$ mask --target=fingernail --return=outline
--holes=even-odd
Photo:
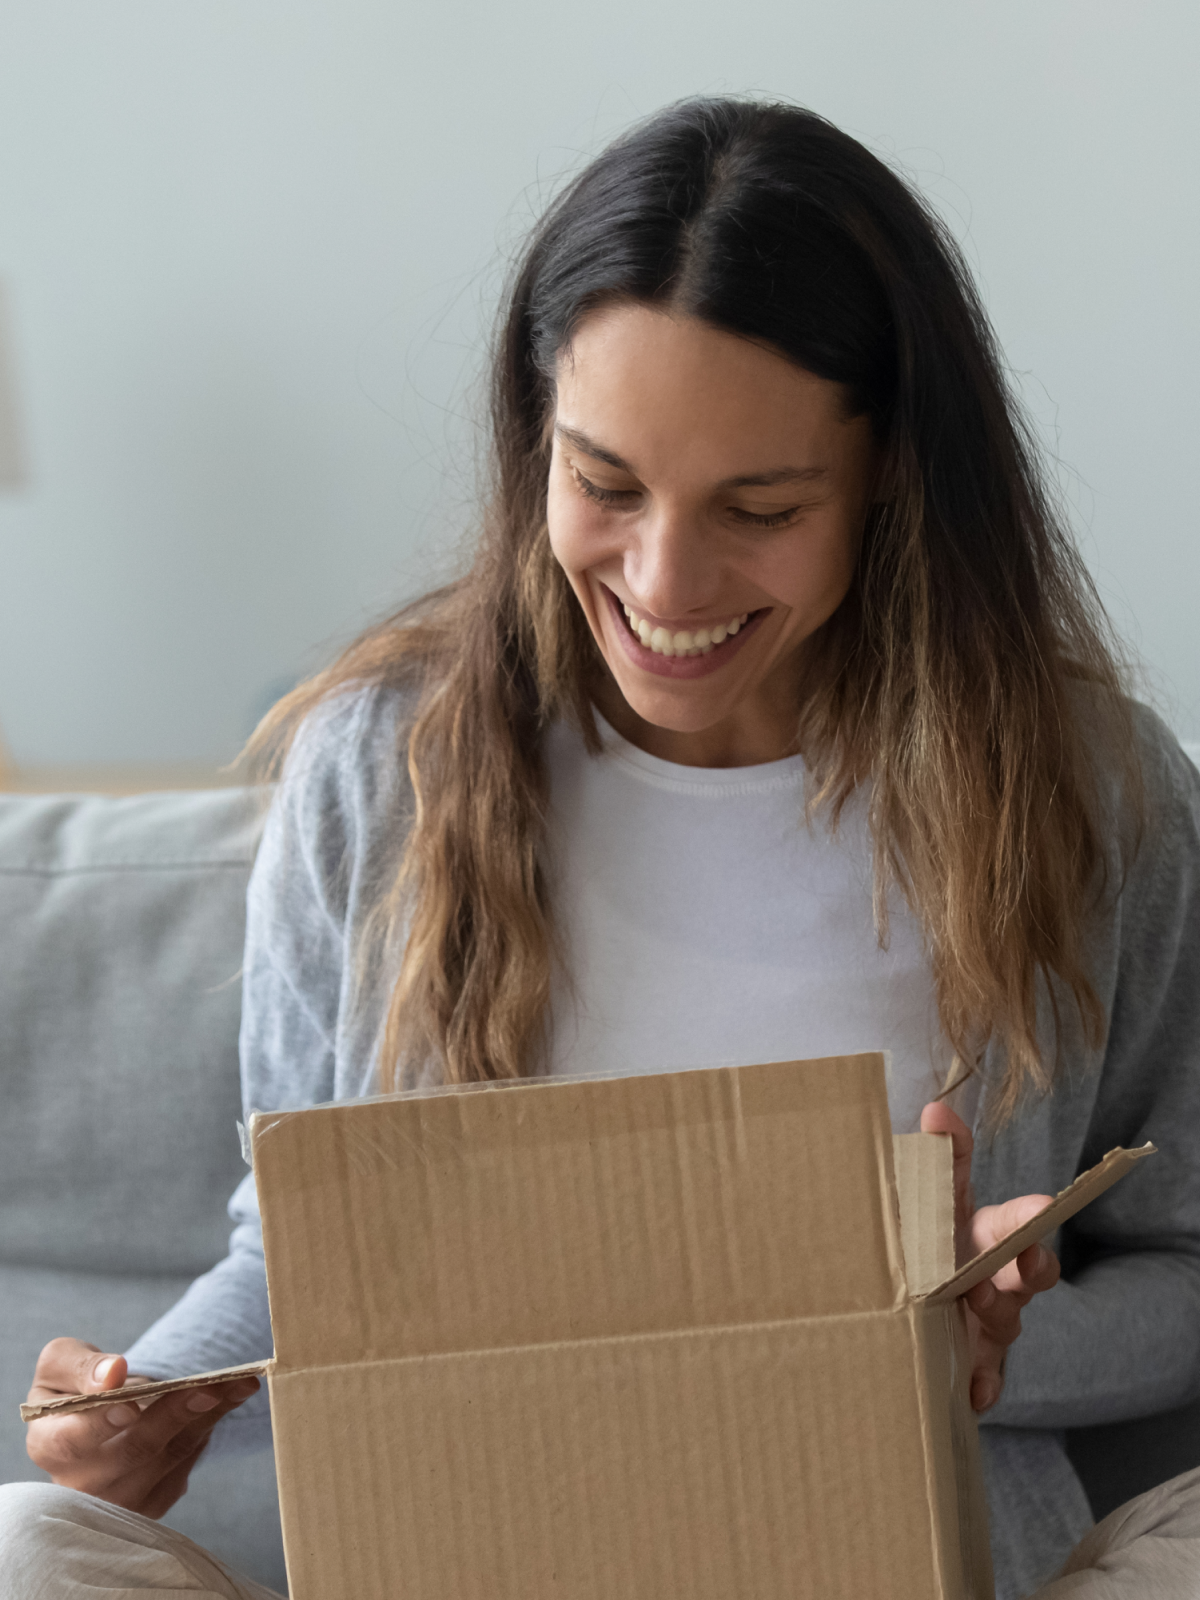
[[[186,1403],[188,1410],[197,1413],[207,1412],[219,1404],[218,1399],[209,1394],[201,1392],[191,1396]]]
[[[107,1357],[95,1365],[93,1373],[95,1381],[104,1382],[116,1363],[117,1357]]]
[[[125,1404],[119,1404],[107,1408],[105,1413],[108,1421],[114,1428],[123,1428],[132,1424],[139,1414],[135,1407]]]

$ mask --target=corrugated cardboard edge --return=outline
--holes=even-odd
[[[911,1302],[905,1309],[914,1369],[913,1386],[919,1412],[919,1427],[923,1460],[930,1550],[936,1577],[934,1600],[959,1600],[964,1592],[960,1559],[955,1561],[954,1541],[958,1534],[957,1475],[949,1416],[930,1400],[941,1387],[939,1378],[952,1376],[952,1363],[947,1340],[948,1311]]]
[[[955,1227],[952,1143],[948,1135],[916,1133],[893,1136],[893,1164],[900,1211],[901,1238],[909,1296],[916,1297],[935,1288],[955,1271]]]
[[[937,1600],[994,1600],[986,1503],[976,1417],[970,1405],[970,1356],[964,1309],[960,1301],[933,1302],[920,1296],[955,1273],[955,1219],[952,1142],[947,1135],[915,1134],[893,1136],[908,1280],[913,1297],[906,1309],[912,1345],[925,1470],[931,1544],[937,1567]]]
[[[1039,1242],[1124,1176],[1141,1160],[1157,1151],[1156,1145],[1149,1143],[1137,1149],[1116,1148],[1108,1152],[1098,1164],[1081,1175],[1065,1190],[1025,1224],[976,1257],[920,1298],[934,1304],[943,1303],[960,1297],[986,1278],[991,1277],[1032,1244]]]
[[[252,1377],[260,1377],[268,1374],[274,1363],[271,1359],[185,1377],[126,1385],[119,1388],[92,1394],[68,1396],[40,1404],[20,1406],[21,1421],[28,1423],[46,1416],[73,1414],[127,1401],[145,1401],[169,1393]]]
[[[945,1319],[951,1358],[951,1400],[949,1416],[955,1475],[958,1547],[962,1562],[963,1600],[995,1600],[994,1577],[991,1559],[989,1513],[982,1462],[978,1421],[970,1400],[972,1361],[965,1307],[957,1301],[939,1307]]]

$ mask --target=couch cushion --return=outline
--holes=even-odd
[[[265,806],[260,791],[234,789],[125,798],[0,796],[0,1261],[48,1268],[187,1275],[204,1270],[225,1251],[229,1230],[224,1204],[243,1172],[236,1126],[239,1108],[237,1049],[245,892]]]

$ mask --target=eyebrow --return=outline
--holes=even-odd
[[[829,469],[822,467],[803,467],[783,466],[758,473],[739,475],[725,480],[716,487],[725,489],[748,487],[767,487],[790,483],[809,482],[828,477]],[[562,424],[555,424],[556,435],[586,454],[632,476],[638,476],[629,464],[619,456],[591,439],[583,432]]]

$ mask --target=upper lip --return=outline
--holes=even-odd
[[[607,591],[622,607],[626,606],[652,627],[661,627],[673,633],[685,631],[694,632],[719,626],[745,614],[752,614],[758,608],[745,607],[740,610],[731,610],[706,618],[691,617],[680,620],[667,620],[659,617],[633,602],[624,600],[605,585]]]

